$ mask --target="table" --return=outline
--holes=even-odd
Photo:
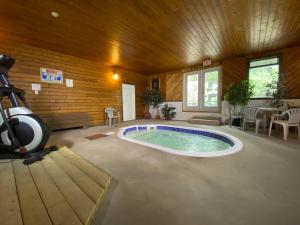
[[[263,116],[264,128],[264,132],[265,132],[267,124],[267,117],[269,113],[278,113],[283,111],[285,109],[273,107],[256,107],[263,112]]]

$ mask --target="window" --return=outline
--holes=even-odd
[[[198,98],[199,82],[199,78],[198,74],[190,74],[192,75],[187,75],[187,103],[186,103],[188,107],[197,107],[198,105]]]
[[[204,74],[205,85],[204,94],[205,92],[204,99],[204,103],[205,107],[217,107],[218,105],[218,94],[219,84],[218,80],[219,72],[216,70],[212,70],[214,71],[209,71],[205,73]]]
[[[279,78],[279,58],[277,57],[270,57],[272,58],[267,58],[261,59],[251,60],[249,66],[249,80],[253,85],[254,83],[254,94],[253,98],[269,98],[266,94],[266,86],[272,82],[277,82]]]
[[[220,107],[220,68],[215,68],[211,69],[199,71],[196,71],[184,74],[184,92],[183,105],[183,109],[187,111],[219,111]]]

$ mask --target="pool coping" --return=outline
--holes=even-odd
[[[117,134],[117,136],[121,139],[134,143],[149,147],[158,150],[166,152],[177,155],[193,157],[216,157],[228,155],[236,153],[242,150],[243,149],[243,145],[241,141],[237,138],[229,134],[218,131],[207,129],[183,126],[170,125],[160,124],[144,124],[140,125],[133,125],[120,128]],[[161,126],[168,127],[179,128],[194,131],[207,132],[207,133],[219,135],[226,138],[230,140],[234,145],[227,149],[222,151],[216,152],[188,152],[174,149],[159,145],[148,143],[143,141],[135,140],[129,138],[124,135],[124,132],[129,132],[135,130],[140,130],[137,128],[142,127],[147,127],[147,130],[153,128],[151,129],[156,129],[157,126]]]

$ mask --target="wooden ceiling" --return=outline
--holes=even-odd
[[[176,69],[200,63],[203,59],[208,57],[217,60],[250,53],[276,49],[300,44],[300,0],[294,0],[139,0],[23,0],[0,0],[0,40],[8,39],[26,44],[96,61],[111,66],[117,66],[138,72],[148,74]],[[49,14],[54,10],[61,15],[56,19]]]

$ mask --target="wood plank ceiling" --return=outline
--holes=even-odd
[[[11,40],[92,60],[110,66],[119,66],[130,70],[147,74],[167,71],[196,64],[205,58],[209,57],[216,60],[257,52],[276,49],[300,44],[300,0],[294,0],[139,0],[28,0],[0,0],[0,40]],[[54,10],[61,15],[57,18],[53,18],[50,14]]]

